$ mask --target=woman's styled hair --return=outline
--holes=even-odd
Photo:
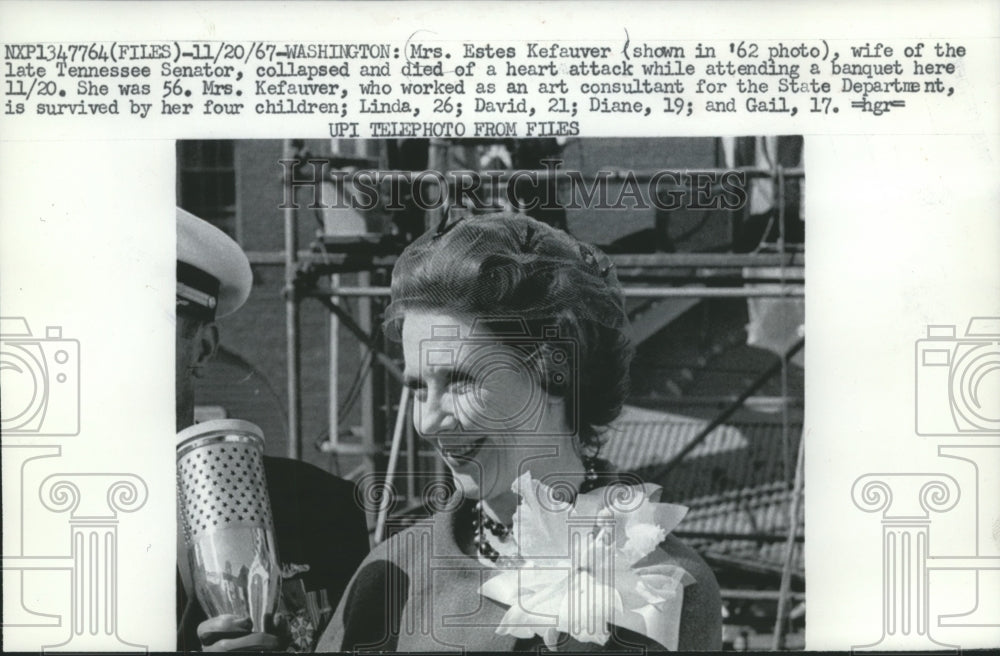
[[[413,310],[441,312],[486,327],[516,324],[526,329],[547,374],[542,382],[549,394],[565,397],[570,425],[578,427],[581,445],[596,456],[602,430],[619,415],[628,391],[628,373],[633,350],[622,290],[609,259],[601,251],[543,223],[521,214],[502,213],[462,218],[424,234],[403,251],[393,270],[391,291],[392,301],[386,310],[384,327],[389,337],[398,337],[406,314]],[[550,346],[571,341],[574,361],[569,363]],[[553,370],[576,368],[562,375],[553,375]],[[492,330],[502,340],[506,330]]]

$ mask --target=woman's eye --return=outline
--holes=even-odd
[[[423,402],[426,401],[428,394],[426,385],[418,381],[413,380],[409,380],[404,383],[406,387],[408,387],[413,395],[414,399],[419,402]]]
[[[473,386],[472,381],[464,380],[461,380],[450,383],[449,390],[454,394],[467,394],[473,391]]]

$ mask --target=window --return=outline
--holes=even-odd
[[[189,140],[177,142],[178,177],[178,205],[215,225],[239,242],[236,212],[236,185],[234,161],[234,142],[219,140]]]

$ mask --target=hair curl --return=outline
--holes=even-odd
[[[394,267],[391,289],[392,301],[386,311],[384,328],[389,336],[398,338],[406,314],[413,310],[438,311],[471,321],[512,317],[527,327],[537,344],[548,374],[543,383],[549,393],[566,397],[570,424],[578,426],[581,445],[592,456],[599,451],[603,430],[619,415],[628,392],[629,366],[634,352],[621,288],[609,259],[601,251],[543,223],[521,214],[501,213],[465,218],[422,235],[405,250]],[[545,349],[546,339],[572,340],[576,344],[578,399],[551,382],[554,364]],[[543,328],[557,326],[557,335]]]

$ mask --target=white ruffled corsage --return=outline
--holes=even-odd
[[[610,637],[612,624],[635,631],[674,651],[677,647],[684,587],[695,580],[686,570],[669,562],[665,553],[657,547],[688,512],[683,506],[658,502],[660,487],[652,485],[614,485],[578,495],[573,504],[558,501],[558,491],[535,480],[526,471],[511,487],[522,498],[513,519],[512,542],[503,549],[498,565],[500,572],[481,586],[481,594],[509,607],[495,632],[520,638],[542,637],[547,647],[554,649],[561,632],[577,640],[605,645]]]

